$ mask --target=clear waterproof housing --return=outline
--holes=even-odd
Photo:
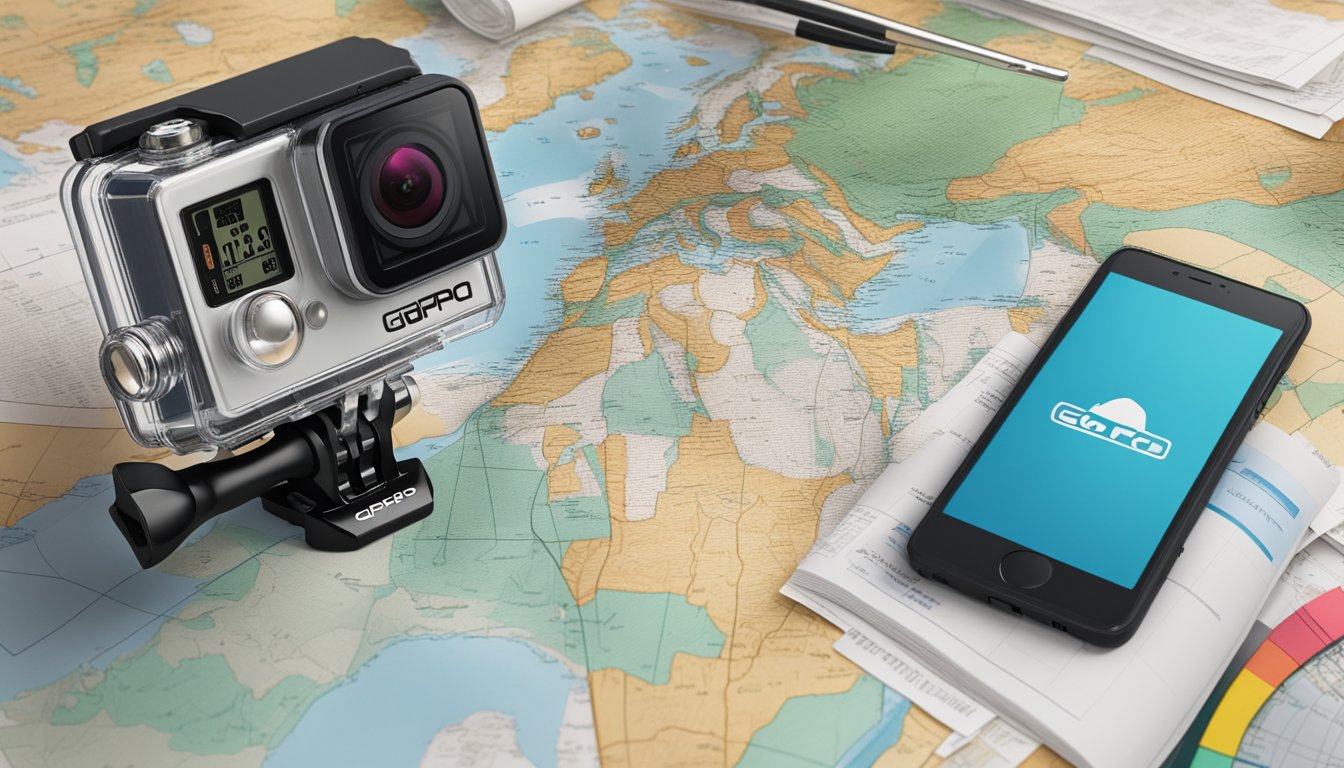
[[[492,325],[503,309],[504,290],[494,252],[504,236],[504,213],[474,101],[467,87],[450,77],[405,75],[409,64],[378,80],[363,80],[299,102],[264,69],[215,86],[207,109],[198,102],[162,105],[92,127],[71,142],[80,161],[65,175],[61,195],[104,337],[99,364],[131,436],[142,445],[183,452],[240,446],[286,423],[371,391],[408,370],[413,360],[453,340]],[[220,119],[216,105],[234,99],[243,118]]]

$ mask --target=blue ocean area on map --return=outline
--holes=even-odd
[[[24,84],[20,78],[0,76],[0,90],[8,91],[31,99],[37,97],[37,92],[32,88]]]
[[[1016,306],[1021,300],[1029,269],[1030,249],[1027,230],[1015,220],[983,225],[943,220],[925,220],[921,227],[894,240],[896,254],[882,271],[858,288],[854,298],[842,307],[824,304],[815,308],[819,316],[829,324],[844,324],[856,332],[890,332],[912,315],[963,306]]]
[[[891,689],[883,687],[882,715],[878,722],[863,735],[838,761],[839,766],[870,766],[875,764],[881,756],[898,743],[904,731],[905,720],[912,706],[910,701]]]
[[[16,177],[29,172],[28,167],[22,163],[19,159],[0,149],[0,188],[7,186]]]
[[[173,613],[204,586],[204,581],[166,573],[161,569],[142,570],[129,548],[125,547],[107,512],[114,497],[109,477],[101,476],[83,479],[69,494],[26,517],[20,525],[0,532],[0,616],[24,615],[25,620],[0,622],[0,677],[0,698],[9,699],[23,691],[43,686],[69,674],[76,658],[92,668],[103,668],[124,653],[141,648]],[[196,531],[187,541],[196,541],[219,524],[241,524],[275,540],[294,535],[294,529],[261,509],[259,502],[252,502],[215,519]]]
[[[556,765],[557,736],[571,688],[584,683],[559,662],[515,639],[457,637],[404,639],[379,652],[346,683],[325,694],[311,706],[297,727],[264,762],[269,767],[324,765],[416,765],[436,731],[481,711],[500,711],[516,720],[521,751],[536,765]]]

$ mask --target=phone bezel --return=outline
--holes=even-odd
[[[1145,250],[1124,247],[1107,258],[1059,323],[911,537],[907,552],[919,573],[986,602],[993,597],[1026,616],[1053,625],[1096,645],[1118,646],[1131,637],[1179,553],[1185,539],[1211,495],[1223,470],[1283,375],[1310,327],[1310,317],[1302,303]],[[943,513],[946,505],[1044,365],[1109,274],[1120,274],[1269,325],[1283,333],[1252,381],[1132,590],[1050,558],[1053,574],[1046,583],[1033,589],[1012,588],[998,575],[1003,556],[1026,547]]]

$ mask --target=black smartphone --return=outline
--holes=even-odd
[[[1072,306],[911,537],[907,553],[919,574],[997,607],[1032,618],[1099,646],[1118,646],[1133,636],[1224,469],[1283,375],[1311,325],[1307,309],[1296,301],[1142,250],[1127,248],[1110,255]]]

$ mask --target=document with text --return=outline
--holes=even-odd
[[[1027,6],[1135,46],[1243,80],[1298,90],[1344,54],[1344,21],[1335,21],[1318,14],[1286,8],[1269,0],[1186,0],[1176,3],[1153,0],[1003,0],[1007,3]]]
[[[1279,124],[1315,138],[1321,138],[1339,120],[1344,118],[1344,58],[1333,59],[1300,87],[1290,88],[1247,79],[1218,68],[1195,64],[1149,46],[1140,45],[1095,27],[1081,25],[1069,15],[1052,12],[1033,3],[1016,0],[960,0],[965,4],[985,12],[1013,19],[1093,44],[1087,54],[1187,93]]]

